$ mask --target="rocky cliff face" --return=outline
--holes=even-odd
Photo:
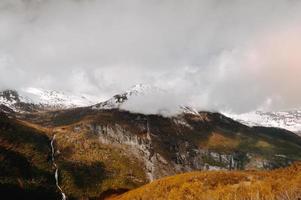
[[[134,156],[141,160],[144,165],[145,172],[149,180],[153,180],[167,175],[196,170],[216,170],[223,169],[227,170],[248,169],[270,169],[288,165],[294,161],[300,159],[301,142],[298,136],[283,130],[262,130],[245,126],[217,113],[212,113],[204,112],[197,115],[187,114],[171,118],[166,118],[154,115],[149,116],[118,111],[106,111],[101,113],[94,119],[73,127],[74,132],[85,129],[89,134],[96,135],[99,139],[100,143],[112,145],[125,151],[130,155]],[[102,118],[106,115],[106,119]]]

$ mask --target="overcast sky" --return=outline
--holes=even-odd
[[[37,0],[0,0],[0,89],[8,88],[37,87],[93,94],[105,99],[138,83],[150,84],[169,91],[167,95],[149,101],[147,106],[182,104],[194,106],[199,109],[216,110],[227,110],[239,113],[257,109],[278,110],[301,107],[301,1],[296,0],[184,0]]]

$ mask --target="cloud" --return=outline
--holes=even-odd
[[[129,110],[136,113],[155,114],[160,114],[164,116],[170,116],[178,114],[180,114],[181,108],[180,110],[180,105],[182,105],[186,102],[186,98],[182,96],[182,97],[177,94],[170,91],[160,89],[155,87],[149,86],[150,88],[138,95],[134,95],[130,96],[128,100],[124,102],[121,106],[121,109],[128,110]]]
[[[62,0],[58,1],[48,0],[1,0],[0,5],[0,88],[42,87],[50,89],[64,90],[97,94],[104,99],[122,91],[137,83],[148,83],[169,91],[164,97],[155,95],[139,102],[144,102],[160,110],[163,104],[170,109],[168,105],[185,104],[208,110],[228,110],[239,113],[257,109],[265,109],[274,110],[301,107],[301,95],[298,91],[301,84],[301,62],[298,54],[301,50],[300,28],[301,22],[301,2],[294,0],[281,0],[251,1],[235,0],[227,1],[209,0],[175,1],[167,0],[161,1],[131,0],[127,1],[117,0]]]

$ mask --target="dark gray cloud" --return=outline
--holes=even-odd
[[[17,88],[29,86],[98,94],[102,97],[108,97],[138,83],[148,83],[170,91],[166,97],[154,98],[148,106],[165,105],[173,105],[172,101],[178,103],[192,105],[201,109],[230,110],[236,112],[243,112],[256,109],[287,109],[301,106],[301,95],[298,91],[301,84],[301,56],[298,55],[301,50],[301,2],[294,0],[274,0],[256,1],[232,0],[228,1],[212,0],[193,0],[189,1],[179,0],[141,0],[59,0],[0,0],[0,88]]]

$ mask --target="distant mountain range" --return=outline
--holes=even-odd
[[[5,90],[0,92],[0,105],[3,105],[11,109],[16,112],[24,112],[42,110],[53,110],[89,106],[93,109],[119,109],[127,101],[131,100],[132,97],[145,95],[159,92],[164,93],[165,91],[159,88],[144,84],[137,84],[128,90],[122,93],[114,95],[113,97],[105,101],[99,103],[98,97],[84,94],[75,94],[52,90],[47,90],[36,88],[27,88],[20,91],[12,90]],[[255,111],[241,114],[223,113],[223,114],[248,126],[256,126],[273,127],[285,129],[301,135],[301,110],[295,109],[296,110],[280,111],[275,112]],[[179,105],[179,113],[183,112],[185,113],[198,114],[197,110],[191,107],[183,105]]]
[[[78,95],[59,91],[51,90],[47,90],[36,88],[27,88],[19,91],[13,90],[4,90],[0,92],[0,104],[8,107],[16,112],[21,112],[43,110],[51,110],[72,108],[92,105],[98,103],[98,98],[84,94]]]
[[[301,135],[301,108],[300,110],[294,109],[296,110],[284,111],[272,112],[256,111],[248,113],[240,114],[231,114],[223,113],[226,115],[231,118],[249,126],[256,126],[275,127],[285,129]]]

